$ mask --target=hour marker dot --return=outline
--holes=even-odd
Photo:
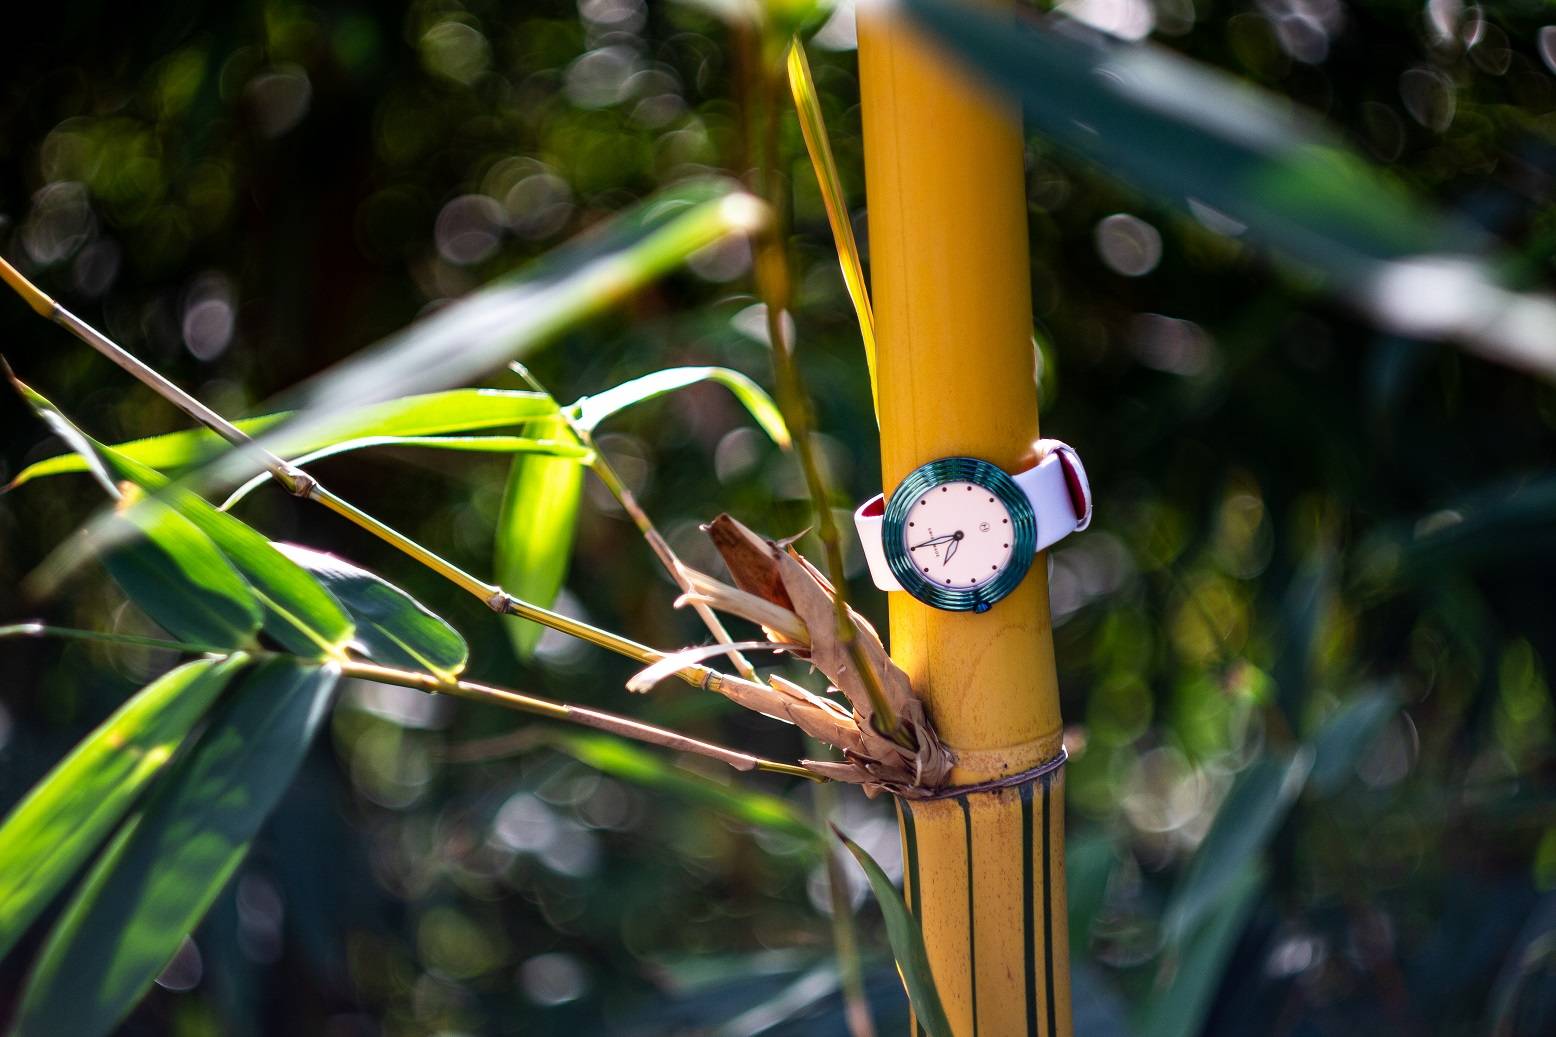
[[[1004,524],[1008,524],[1008,518],[1006,519],[1002,519],[1002,523]]]
[[[943,493],[948,491],[948,487],[941,487]]]
[[[1006,543],[1002,545],[1004,548],[1008,549],[1010,545]]]
[[[989,496],[988,500],[990,503],[994,502],[994,498]]]

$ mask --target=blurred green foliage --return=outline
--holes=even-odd
[[[1068,741],[1078,1009],[1092,1032],[1548,1034],[1556,1024],[1556,728],[1547,662],[1556,650],[1556,390],[1447,348],[1380,333],[1320,296],[1311,276],[1268,262],[1214,218],[1167,211],[1034,136],[1027,168],[1044,428],[1079,447],[1097,484],[1097,523],[1054,555],[1052,584]],[[146,6],[81,2],[7,13],[13,49],[0,92],[0,249],[71,307],[225,414],[247,415],[285,388],[676,179],[750,166],[737,39],[707,6],[622,0],[213,5],[178,0]],[[787,992],[815,994],[775,1032],[839,1033],[824,869],[772,801],[742,799],[723,773],[642,784],[644,765],[540,737],[525,718],[354,682],[277,814],[201,929],[127,1024],[126,1033],[658,1033],[707,1031]],[[1528,277],[1549,281],[1556,242],[1556,18],[1534,3],[1075,0],[1072,14],[1227,70],[1318,112],[1373,163],[1506,244]],[[808,526],[802,475],[719,387],[699,385],[615,418],[596,441],[684,558],[717,569],[697,525],[723,509],[776,536]],[[522,664],[497,618],[350,528],[264,489],[236,510],[271,536],[332,550],[389,576],[466,636],[472,676],[629,713],[778,758],[804,752],[795,733],[682,687],[627,701],[629,664],[547,634]],[[719,247],[531,364],[557,398],[572,399],[673,364],[721,364],[769,384],[768,356],[742,245]],[[840,508],[878,488],[868,381],[817,188],[790,120],[797,338]],[[152,649],[0,642],[0,800],[7,806],[170,658]],[[474,572],[487,573],[505,485],[505,458],[387,449],[319,462],[330,486]],[[564,609],[663,648],[703,639],[629,521],[596,481],[586,480]],[[0,614],[138,634],[157,631],[101,574],[86,572],[48,602],[24,599],[20,579],[101,502],[89,479],[56,479],[0,497]],[[105,443],[183,428],[171,409],[16,304],[0,306],[4,353]],[[809,50],[844,185],[868,257],[854,56],[841,18],[824,25]],[[58,446],[11,397],[0,408],[0,479]],[[896,835],[889,808],[844,791],[840,825],[892,871]],[[0,968],[0,1016],[9,1014],[41,930]],[[901,1025],[901,994],[887,965],[870,982],[884,1032]],[[807,790],[746,776],[738,784],[809,812]],[[866,914],[866,944],[884,954],[884,925]]]

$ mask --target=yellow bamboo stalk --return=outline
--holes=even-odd
[[[954,455],[977,456],[1014,472],[1030,463],[1027,452],[1038,435],[1022,140],[1018,106],[991,93],[929,44],[891,5],[860,5],[858,32],[884,489],[927,460]],[[958,756],[951,780],[965,791],[928,802],[899,803],[906,863],[905,894],[921,924],[937,986],[957,1035],[1071,1034],[1063,859],[1063,771],[1056,766],[1040,777],[982,790],[1055,762],[1063,750],[1044,558],[1039,558],[1018,589],[984,615],[937,611],[904,594],[893,594],[890,608],[892,657],[908,673],[942,739]]]

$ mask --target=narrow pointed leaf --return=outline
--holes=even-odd
[[[1556,378],[1556,298],[1517,292],[1500,283],[1502,270],[1512,268],[1490,253],[1490,241],[1465,221],[1447,217],[1341,143],[1337,136],[1288,102],[1154,45],[1116,41],[1059,16],[1031,17],[943,0],[902,0],[911,15],[976,70],[1023,99],[1028,123],[1045,137],[1167,205],[1189,210],[1209,227],[1245,236],[1323,275],[1323,287],[1355,304],[1385,328],[1415,337],[1448,339],[1497,361]]]
[[[395,585],[336,556],[294,544],[275,543],[275,547],[314,576],[347,611],[355,623],[356,641],[368,657],[386,665],[428,670],[443,677],[453,677],[463,670],[468,660],[468,645],[453,627]]]
[[[289,459],[296,467],[305,467],[317,461],[352,451],[381,447],[420,448],[480,453],[533,454],[570,458],[586,464],[592,458],[593,452],[575,442],[551,441],[511,435],[481,435],[477,436],[374,436],[347,440]],[[253,477],[233,492],[220,507],[227,511],[253,491],[271,480],[271,473],[265,472]]]
[[[288,460],[324,450],[339,443],[368,438],[421,437],[517,426],[555,411],[555,403],[543,393],[473,388],[407,396],[337,414],[328,429],[321,429],[310,436],[289,436],[270,447]],[[199,464],[230,448],[226,442],[206,429],[191,429],[111,445],[120,454],[159,471],[166,472]],[[22,470],[11,483],[12,488],[41,477],[88,470],[88,462],[80,453],[67,453],[39,461]],[[241,430],[255,437],[290,417],[294,412],[282,411],[233,422]]]
[[[1238,775],[1216,815],[1212,825],[1168,903],[1162,925],[1169,940],[1186,939],[1220,904],[1250,860],[1258,859],[1286,817],[1290,807],[1303,787],[1313,764],[1313,752],[1305,748],[1289,754],[1261,757]]]
[[[1179,946],[1169,981],[1151,993],[1138,1007],[1135,1030],[1139,1037],[1194,1037],[1201,1032],[1228,963],[1264,885],[1262,870],[1257,864],[1246,862],[1228,878],[1224,888],[1196,928]]]
[[[182,486],[169,484],[165,476],[89,438],[54,405],[13,376],[13,384],[42,419],[94,465],[157,496],[156,503],[172,508],[213,541],[248,582],[265,609],[264,630],[296,655],[319,656],[339,653],[352,638],[352,624],[344,611],[310,574],[277,550],[263,535]],[[139,509],[151,502],[142,501],[129,505],[124,514],[136,521]]]
[[[1321,795],[1334,795],[1340,791],[1353,774],[1355,765],[1388,721],[1398,713],[1400,706],[1398,694],[1392,687],[1374,687],[1357,694],[1328,717],[1309,741],[1314,753],[1314,763],[1309,782],[1314,791]]]
[[[443,308],[305,384],[297,414],[273,434],[279,443],[324,434],[332,441],[348,437],[330,434],[341,408],[354,409],[417,391],[466,383],[511,360],[521,358],[568,327],[613,306],[678,265],[694,253],[729,236],[752,234],[768,220],[767,207],[730,180],[712,179],[684,183],[661,192],[601,224],[513,276],[502,279]],[[252,460],[234,459],[236,467],[247,466],[251,475]]]
[[[105,840],[151,780],[161,771],[189,732],[248,659],[240,654],[223,659],[202,659],[179,666],[141,690],[84,739],[29,792],[0,825],[0,955],[4,956],[86,859]]]
[[[543,743],[603,773],[677,798],[701,808],[711,809],[740,822],[776,831],[816,845],[820,839],[820,832],[786,801],[777,797],[722,783],[679,766],[661,754],[648,751],[616,738],[583,734],[550,734]]]
[[[263,662],[248,673],[220,707],[192,750],[169,772],[143,808],[100,859],[50,935],[24,993],[13,1030],[17,1037],[90,1037],[110,1033],[146,991],[234,873],[258,830],[287,788],[326,715],[339,670],[277,659]]]
[[[859,323],[872,390],[872,399],[879,408],[876,380],[876,342],[873,314],[860,254],[855,238],[838,167],[832,152],[819,97],[803,45],[797,38],[790,47],[787,62],[788,78],[802,134],[818,183],[823,203],[834,238],[844,282]]]
[[[908,910],[902,894],[868,853],[834,827],[834,831],[862,868],[885,921],[888,939],[902,979],[920,1027],[931,1037],[952,1037],[952,1031],[937,991],[918,922]]]
[[[495,564],[499,585],[524,600],[547,607],[554,603],[567,575],[575,533],[584,473],[583,467],[571,459],[531,456],[516,457],[511,467],[496,527]],[[507,615],[503,618],[519,658],[530,660],[545,628],[531,621]],[[535,437],[551,439],[573,436],[565,421],[559,418],[534,423],[527,431]]]
[[[580,398],[570,409],[579,428],[591,432],[606,419],[632,406],[689,386],[712,381],[730,390],[767,435],[781,447],[788,448],[790,437],[781,412],[770,396],[753,380],[741,373],[726,368],[709,366],[666,369],[628,381],[596,395]]]
[[[104,565],[132,602],[176,639],[210,645],[234,647],[248,643],[261,625],[263,614],[251,589],[210,539],[182,515],[152,499],[145,499],[112,521],[135,527],[137,535],[110,538],[118,544],[103,557]]]

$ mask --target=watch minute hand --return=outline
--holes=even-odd
[[[935,537],[915,545],[910,545],[909,549],[914,550],[937,545],[950,541],[954,541],[956,537],[954,533]]]

